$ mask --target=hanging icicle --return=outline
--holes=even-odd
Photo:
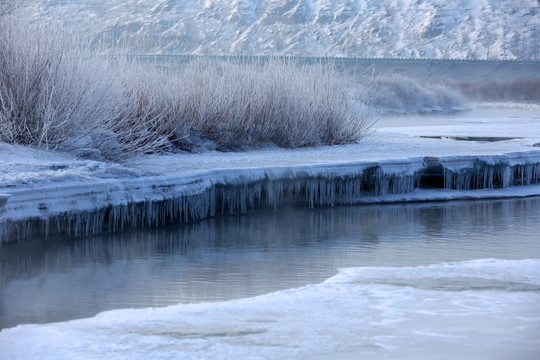
[[[259,208],[277,208],[282,202],[291,202],[315,208],[359,203],[362,198],[408,193],[420,188],[440,188],[454,190],[494,189],[535,184],[540,182],[540,162],[511,165],[503,161],[490,163],[474,158],[449,159],[442,161],[436,158],[424,158],[420,164],[402,162],[398,164],[364,164],[360,166],[344,166],[337,169],[323,168],[305,170],[267,171],[264,176],[245,177],[245,173],[236,177],[229,174],[212,183],[216,179],[196,179],[186,183],[192,187],[175,189],[174,184],[154,186],[162,198],[127,201],[120,204],[111,204],[88,211],[64,211],[45,217],[34,217],[15,222],[8,218],[0,221],[0,243],[11,241],[24,241],[37,236],[44,238],[57,234],[66,234],[72,236],[83,236],[107,232],[116,232],[131,228],[156,227],[175,221],[185,222],[202,220],[217,215],[240,214]]]

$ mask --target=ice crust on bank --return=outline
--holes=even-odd
[[[540,259],[516,260],[485,259],[480,260],[411,267],[361,267],[344,269],[337,275],[320,284],[285,290],[256,297],[220,302],[174,305],[161,308],[115,310],[102,313],[93,318],[41,325],[23,325],[0,331],[0,353],[8,359],[55,358],[120,359],[129,354],[129,358],[252,359],[254,355],[261,359],[290,358],[313,358],[317,356],[375,359],[415,359],[435,354],[442,359],[469,358],[486,359],[514,357],[522,359],[533,359],[540,344],[537,334],[540,329],[538,308],[540,281]]]
[[[408,126],[395,123],[401,119],[383,120],[370,138],[358,144],[342,146],[289,150],[269,148],[243,152],[224,153],[214,152],[141,157],[124,165],[79,159],[64,153],[37,152],[24,147],[1,144],[0,200],[0,242],[25,240],[34,235],[45,236],[56,233],[82,235],[121,230],[129,226],[148,227],[158,226],[172,220],[187,221],[198,220],[219,214],[243,213],[259,207],[278,207],[281,202],[293,202],[312,207],[378,202],[418,201],[463,198],[526,196],[540,195],[540,149],[532,146],[540,141],[540,123],[535,110],[512,109],[505,112],[499,109],[493,114],[488,112],[459,117],[402,119]],[[495,142],[450,140],[450,136],[482,136],[505,136],[513,139]]]
[[[506,189],[516,185],[532,185],[540,181],[540,151],[526,155],[507,155],[486,159],[470,158],[444,159],[424,158],[393,162],[347,164],[339,166],[322,166],[303,168],[241,169],[205,172],[201,174],[151,177],[111,180],[102,179],[98,182],[75,184],[60,186],[54,184],[24,191],[13,191],[12,198],[4,206],[4,211],[15,216],[2,223],[4,240],[10,237],[23,240],[31,236],[36,226],[44,236],[54,231],[76,235],[86,235],[109,231],[118,231],[128,226],[160,226],[171,220],[191,221],[204,219],[217,214],[236,214],[260,207],[276,207],[280,202],[291,201],[313,207],[380,201],[394,201],[395,195],[403,195],[402,200],[414,200],[413,192],[422,187],[431,188],[438,179],[443,181],[443,189],[449,190]],[[423,183],[428,173],[430,178],[436,178]]]

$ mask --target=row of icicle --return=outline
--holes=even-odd
[[[36,236],[47,237],[57,234],[66,234],[72,236],[81,236],[101,233],[122,231],[127,228],[157,227],[173,221],[187,222],[200,220],[217,215],[237,214],[263,207],[276,207],[282,202],[290,202],[311,207],[324,207],[357,204],[360,198],[367,196],[383,196],[389,194],[405,194],[419,188],[424,170],[411,174],[385,174],[378,166],[364,170],[360,175],[342,176],[329,178],[321,177],[308,177],[289,180],[278,179],[274,180],[269,179],[240,185],[213,185],[196,194],[187,196],[180,194],[176,197],[158,201],[149,201],[116,206],[108,206],[88,212],[67,212],[45,219],[37,219],[14,223],[7,221],[0,223],[0,243],[11,241],[24,241]],[[510,166],[490,165],[453,171],[443,169],[443,185],[445,189],[464,190],[503,188],[519,185],[528,185],[540,182],[540,163]]]

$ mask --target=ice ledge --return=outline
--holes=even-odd
[[[11,196],[10,194],[0,194],[0,210],[2,209],[7,202],[8,200]]]
[[[344,205],[372,202],[391,202],[527,196],[540,195],[540,172],[540,151],[527,151],[499,155],[481,156],[414,157],[406,159],[373,161],[353,161],[339,163],[241,168],[199,169],[188,171],[176,171],[167,175],[149,175],[56,182],[40,182],[10,188],[11,196],[0,195],[0,242],[23,241],[35,236],[47,237],[51,234],[64,233],[77,236],[100,233],[106,231],[119,231],[127,227],[146,227],[159,226],[171,221],[188,221],[199,220],[219,214],[243,213],[259,207],[278,207],[281,202],[301,203],[311,207]]]

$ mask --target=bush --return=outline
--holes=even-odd
[[[181,76],[184,87],[185,112],[177,118],[181,124],[188,123],[191,131],[209,138],[226,148],[236,148],[247,145],[254,145],[271,142],[282,147],[295,147],[340,144],[356,141],[361,138],[368,126],[368,120],[365,113],[352,102],[346,88],[333,69],[322,65],[310,66],[302,66],[289,61],[274,60],[263,63],[234,64],[208,61],[196,61],[188,65]]]
[[[508,82],[494,82],[478,84],[468,83],[461,83],[460,87],[464,94],[472,100],[477,101],[486,101],[495,102],[499,101],[510,102],[519,102],[540,104],[540,78],[536,79],[526,80],[525,79]]]
[[[84,45],[76,43],[56,30],[33,25],[10,18],[3,18],[0,24],[0,140],[20,144],[90,153],[94,150],[104,157],[116,160],[130,155],[135,152],[147,152],[154,151],[163,145],[167,136],[160,132],[162,125],[161,112],[167,109],[156,110],[155,98],[158,88],[144,88],[145,82],[139,80],[143,73],[135,64],[97,55]],[[138,77],[127,80],[127,74]]]
[[[395,113],[399,114],[418,113],[451,113],[465,109],[467,103],[460,90],[441,83],[421,83],[405,76],[394,75],[392,76],[383,76],[372,79],[367,85],[366,91],[371,99],[371,105],[379,109],[384,113]]]
[[[98,56],[88,48],[63,35],[60,31],[33,25],[4,16],[0,21],[0,141],[73,151],[79,154],[97,154],[109,159],[118,160],[135,154],[174,150],[174,146],[183,149],[195,149],[202,138],[208,138],[223,149],[235,149],[245,146],[254,146],[271,142],[284,147],[316,146],[348,143],[360,139],[368,127],[368,118],[362,107],[352,102],[347,90],[334,69],[320,65],[307,67],[288,61],[271,60],[265,63],[225,63],[214,61],[194,61],[178,72],[135,63],[117,56]]]
[[[22,6],[22,1],[25,1],[23,0],[2,0],[2,2],[0,2],[0,18],[9,15],[21,6]]]
[[[45,31],[41,28],[5,17],[0,23],[0,126],[2,139],[13,143],[39,145],[45,144],[60,148],[78,145],[91,141],[95,134],[104,128],[107,120],[116,116],[123,104],[118,100],[122,99],[121,89],[110,81],[112,70],[108,63],[90,55],[86,49],[71,42],[56,32]]]

